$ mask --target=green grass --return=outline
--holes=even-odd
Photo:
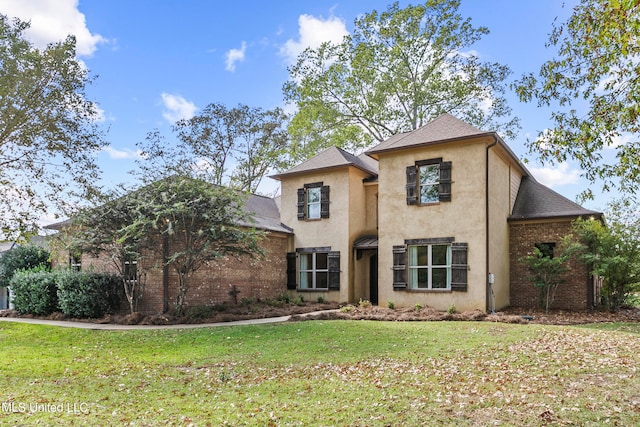
[[[428,322],[312,321],[286,324],[159,331],[89,331],[0,322],[0,357],[3,362],[0,378],[0,425],[188,425],[325,426],[510,425],[637,425],[640,421],[640,383],[636,371],[640,363],[640,345],[637,325],[618,325],[617,330],[484,323]]]

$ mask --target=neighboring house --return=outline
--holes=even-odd
[[[537,246],[552,254],[555,245],[568,233],[575,218],[601,218],[601,213],[585,209],[537,182],[497,133],[482,131],[446,114],[417,130],[396,135],[357,157],[335,146],[294,167],[273,177],[281,182],[281,197],[276,199],[250,195],[244,209],[253,214],[256,227],[268,233],[263,245],[267,253],[266,259],[228,258],[215,262],[197,272],[187,297],[187,305],[210,305],[247,298],[266,299],[288,292],[309,301],[319,300],[356,303],[361,299],[385,306],[391,300],[397,306],[428,306],[442,310],[497,310],[507,306],[538,307],[540,293],[529,279],[530,274],[519,260]],[[159,261],[147,260],[144,269],[147,273],[140,311],[153,312],[165,311],[176,299],[177,279],[173,270],[162,267]],[[585,267],[574,262],[556,296],[555,308],[584,309],[593,307],[598,299],[598,290]],[[77,268],[108,268],[104,261],[84,255],[67,261]]]
[[[529,275],[518,260],[539,244],[550,250],[570,229],[572,220],[578,217],[600,217],[601,213],[585,209],[538,183],[496,132],[482,132],[446,113],[432,122],[414,131],[396,135],[357,157],[337,148],[331,148],[287,171],[274,176],[282,184],[281,221],[294,230],[292,250],[288,254],[288,289],[311,301],[319,297],[329,301],[356,302],[361,299],[384,305],[391,300],[397,306],[423,305],[445,310],[454,307],[459,310],[493,310],[511,305],[537,307],[539,292],[528,279]],[[587,309],[595,304],[597,292],[585,267],[574,265],[568,280],[557,293],[555,308]]]

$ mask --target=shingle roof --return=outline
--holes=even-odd
[[[292,229],[282,224],[280,218],[280,213],[277,201],[273,198],[251,194],[246,201],[244,207],[244,211],[252,215],[253,221],[249,223],[242,223],[239,225],[246,225],[269,231],[274,231],[292,234]]]
[[[279,179],[285,176],[298,174],[340,167],[351,166],[355,167],[371,175],[377,175],[378,171],[377,161],[362,155],[356,156],[337,147],[332,147],[323,151],[302,163],[280,174],[273,175],[272,178]]]
[[[600,212],[595,211],[584,208],[536,181],[532,177],[524,176],[521,181],[517,197],[511,214],[508,220],[535,219],[565,217],[592,216],[602,216]]]
[[[388,139],[367,151],[368,155],[416,146],[425,145],[432,143],[483,135],[492,134],[492,132],[484,132],[464,122],[449,114],[443,114],[434,120],[423,126],[413,131],[397,134]]]

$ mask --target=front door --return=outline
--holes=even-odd
[[[370,280],[369,287],[370,302],[374,305],[378,305],[378,255],[376,254],[369,257],[369,276]]]

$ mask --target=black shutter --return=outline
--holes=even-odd
[[[452,275],[451,280],[451,291],[460,291],[467,292],[467,270],[468,272],[467,255],[468,247],[467,243],[452,243],[451,247],[452,253],[452,262],[451,271]]]
[[[417,194],[416,190],[417,184],[417,177],[416,179],[417,169],[415,165],[413,166],[408,166],[406,169],[406,201],[407,205],[417,205]]]
[[[406,271],[406,258],[407,260],[406,247],[403,245],[399,246],[393,246],[393,286],[394,290],[401,290],[407,288]]]
[[[328,286],[329,290],[340,290],[340,251],[332,251],[328,253]]]
[[[439,191],[439,202],[447,202],[451,201],[451,168],[452,164],[449,160],[448,162],[440,162]]]
[[[321,218],[329,218],[329,202],[330,196],[329,198],[330,191],[329,186],[322,186],[321,189]]]
[[[306,216],[305,213],[305,198],[306,192],[304,188],[301,188],[297,190],[297,195],[298,199],[297,204],[297,214],[298,220],[304,220]]]
[[[296,252],[290,252],[286,254],[287,260],[287,290],[296,290],[297,286],[296,261]]]

